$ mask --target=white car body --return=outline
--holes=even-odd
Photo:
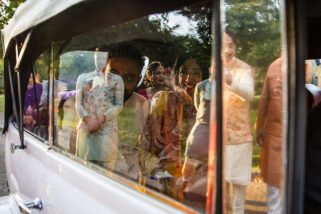
[[[92,213],[125,213],[129,211],[133,213],[181,213],[183,212],[134,190],[135,186],[139,190],[139,185],[121,178],[117,175],[113,175],[113,179],[104,176],[76,162],[54,150],[49,148],[49,145],[45,144],[31,134],[26,133],[25,140],[27,148],[23,150],[17,149],[12,153],[11,143],[19,143],[19,136],[17,128],[11,123],[6,136],[6,146],[5,151],[7,176],[11,195],[19,196],[25,203],[29,202],[38,197],[43,201],[43,209],[34,213]],[[122,184],[122,182],[130,182],[131,188]],[[118,182],[114,180],[118,178]]]

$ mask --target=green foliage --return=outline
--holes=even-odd
[[[228,0],[225,5],[226,13],[225,15],[226,19],[226,29],[234,33],[238,41],[238,57],[244,60],[254,67],[258,69],[262,68],[266,69],[270,63],[280,55],[281,42],[280,33],[280,10],[278,1],[274,0],[253,0],[249,1],[233,0]]]
[[[4,112],[5,106],[5,96],[6,95],[2,94],[0,96],[0,112]]]
[[[277,58],[280,56],[281,46],[280,6],[278,0],[250,0],[246,1],[238,0],[227,0],[224,5],[225,11],[225,28],[233,33],[237,41],[237,56],[249,64],[254,68],[255,88],[255,92],[256,96],[251,105],[253,109],[257,108],[264,80],[268,66]]]
[[[11,0],[7,1],[3,0],[0,0],[0,30],[4,28],[5,24],[6,25],[13,15],[16,9],[20,4],[24,2],[24,0]],[[3,52],[2,41],[0,38],[0,58],[4,57],[3,56]],[[2,72],[0,75],[3,73],[3,63],[4,62],[0,61],[0,72]]]
[[[12,0],[6,1],[4,0],[0,0],[0,29],[4,29],[3,28],[8,22],[13,15],[17,7],[25,1],[23,0]]]
[[[0,75],[4,76],[3,75],[4,73],[3,60],[4,59],[0,59]]]
[[[186,45],[187,50],[191,51],[199,63],[203,71],[204,78],[208,78],[208,68],[210,64],[211,53],[212,47],[212,42],[213,38],[211,30],[212,17],[213,15],[211,4],[200,7],[192,8],[186,8],[180,12],[181,14],[187,17],[191,21],[196,23],[196,29],[197,35],[193,38],[189,38],[189,44]]]
[[[68,89],[72,89],[76,88],[76,78],[82,73],[94,71],[95,67],[94,60],[94,56],[93,52],[89,51],[75,51],[73,52],[68,52],[60,56],[59,71],[59,73],[57,79],[64,81],[68,83]]]

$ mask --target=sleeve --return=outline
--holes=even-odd
[[[184,104],[193,104],[193,98],[186,92],[187,91],[177,86],[176,87],[175,85],[174,90],[176,94],[180,99],[180,103],[181,102]]]
[[[89,115],[87,111],[84,109],[83,104],[83,95],[82,91],[83,84],[81,78],[83,76],[79,76],[77,80],[76,87],[76,93],[75,106],[77,114],[80,120],[83,120],[83,118]]]
[[[230,88],[231,90],[232,91],[237,94],[241,97],[247,101],[251,101],[254,97],[254,82],[253,78],[252,69],[248,68],[241,71],[240,70],[241,74],[239,78],[234,78]]]
[[[197,84],[195,88],[194,95],[194,105],[196,109],[197,111],[200,103],[200,86],[202,85],[198,84]]]
[[[48,95],[48,81],[46,80],[44,80],[42,84],[42,92],[40,98],[39,105],[41,106],[45,106],[49,103],[47,101]]]
[[[269,82],[268,73],[264,81],[264,82],[260,99],[259,104],[257,116],[256,127],[256,131],[263,131],[268,106],[269,102],[269,92],[268,90],[269,86]]]
[[[58,93],[58,97],[62,100],[67,100],[75,96],[76,92],[76,90],[71,90],[73,91],[59,91]]]
[[[105,113],[106,120],[105,122],[116,119],[116,118],[121,111],[123,107],[124,93],[124,83],[121,77],[119,76],[115,76],[115,82],[113,87],[114,95],[114,106],[108,109]]]

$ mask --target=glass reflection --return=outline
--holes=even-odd
[[[60,57],[58,79],[68,85],[65,89],[55,93],[57,100],[55,104],[58,140],[55,146],[74,154],[95,170],[100,167],[115,179],[115,174],[135,182],[139,190],[145,192],[151,189],[169,197],[199,211],[204,211],[207,196],[207,178],[209,146],[209,118],[213,96],[210,92],[212,84],[208,77],[211,57],[211,3],[201,3],[172,12],[153,15],[74,37],[63,45]],[[64,99],[59,94],[72,93],[77,95]],[[146,67],[147,71],[142,70]]]
[[[225,166],[224,170],[226,185],[226,192],[229,204],[229,207],[233,213],[242,213],[244,210],[246,187],[250,184],[251,180],[252,152],[252,142],[253,142],[250,123],[250,102],[254,96],[254,82],[252,68],[246,63],[235,57],[236,49],[236,40],[231,33],[224,33],[222,46],[223,48],[223,55],[222,55],[224,70],[224,81],[225,85],[224,92],[224,120]]]
[[[283,205],[282,197],[285,167],[284,163],[285,145],[283,128],[286,124],[285,117],[286,92],[285,63],[282,59],[281,54],[282,46],[281,42],[280,19],[281,13],[279,1],[269,0],[262,1],[224,1],[225,29],[222,40],[223,80],[224,84],[223,91],[223,108],[224,164],[224,209],[226,213],[282,213]]]

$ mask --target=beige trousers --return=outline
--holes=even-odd
[[[244,214],[245,204],[246,185],[241,185],[230,183],[226,183],[227,186],[226,191],[227,198],[227,202],[228,208],[227,206],[228,212],[226,213],[239,214]]]

